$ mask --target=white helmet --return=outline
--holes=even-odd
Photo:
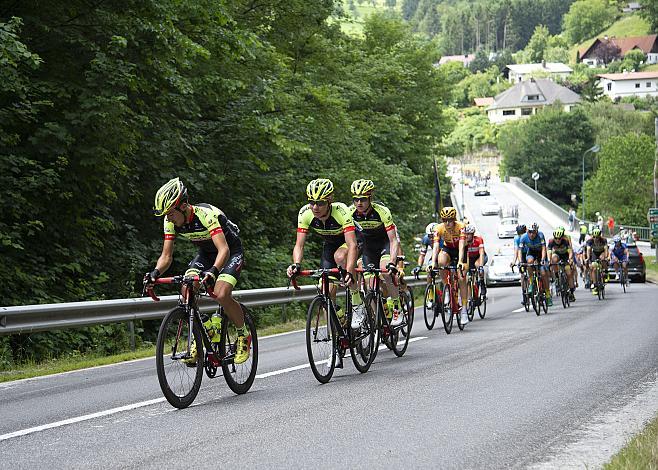
[[[433,233],[434,231],[434,230],[438,224],[436,222],[432,222],[426,226],[425,233],[429,235]]]

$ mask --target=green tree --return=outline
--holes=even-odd
[[[618,14],[616,8],[608,3],[607,0],[578,0],[571,5],[568,12],[564,16],[564,32],[572,44],[577,44],[588,38],[592,37],[605,29],[613,23]]]
[[[585,212],[590,217],[597,211],[611,215],[621,224],[632,225],[642,225],[646,223],[646,212],[653,202],[653,185],[652,176],[655,154],[655,144],[652,136],[630,133],[623,135],[611,137],[602,148],[598,156],[598,167],[594,175],[585,182],[586,203]]]
[[[643,18],[649,21],[651,28],[651,32],[656,33],[658,30],[658,0],[639,0],[642,7],[640,14]]]
[[[594,144],[594,130],[584,111],[579,108],[567,113],[559,105],[543,108],[542,112],[521,123],[509,127],[505,125],[500,131],[498,146],[503,156],[503,163],[506,174],[519,177],[527,184],[532,184],[531,174],[537,171],[541,176],[539,187],[540,192],[556,202],[565,204],[569,203],[569,195],[579,190],[581,160],[583,152]]]
[[[539,24],[535,29],[533,34],[524,50],[524,57],[528,63],[538,63],[544,60],[545,52],[549,44],[550,33],[547,27]]]

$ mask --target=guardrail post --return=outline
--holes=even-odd
[[[135,351],[136,348],[135,343],[135,341],[134,320],[133,322],[132,320],[128,322],[128,327],[129,339],[131,351]]]

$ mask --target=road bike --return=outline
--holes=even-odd
[[[459,329],[463,330],[465,326],[461,321],[461,307],[458,300],[459,290],[457,275],[457,267],[453,265],[449,265],[444,267],[439,267],[436,269],[447,271],[447,278],[442,290],[439,303],[440,311],[444,328],[447,334],[451,334],[453,323],[453,317],[457,316],[457,324]]]
[[[546,288],[542,274],[540,265],[536,262],[530,264],[526,263],[521,264],[527,268],[530,266],[534,267],[534,272],[528,284],[532,287],[532,293],[528,292],[533,309],[538,317],[543,311],[546,315],[548,308],[546,292]]]
[[[344,320],[339,319],[337,312],[338,308],[330,293],[330,287],[332,283],[338,283],[337,274],[341,279],[346,272],[341,268],[324,268],[312,270],[301,270],[290,280],[294,288],[300,290],[296,280],[300,276],[309,276],[319,279],[318,293],[311,302],[307,312],[307,318],[305,334],[308,358],[313,374],[320,383],[327,383],[331,378],[336,368],[343,368],[343,359],[348,348],[356,369],[363,374],[368,371],[376,355],[377,345],[377,337],[376,320],[366,307],[363,319],[358,329],[351,328],[353,312],[350,289],[345,289],[345,313]]]
[[[565,309],[570,306],[570,300],[571,290],[569,285],[568,276],[566,269],[566,263],[561,260],[557,263],[551,263],[550,266],[558,266],[558,271],[555,277],[555,289],[556,295],[560,296],[562,304]]]
[[[600,259],[595,259],[591,263],[594,268],[594,276],[591,282],[593,283],[597,291],[597,295],[599,300],[605,299],[605,283],[603,277],[603,272]]]
[[[617,268],[615,269],[616,273],[616,278],[619,282],[622,287],[624,293],[627,293],[626,292],[628,285],[628,278],[626,270],[623,266],[623,262],[621,261],[617,261]]]
[[[467,290],[469,297],[467,311],[469,321],[473,321],[475,310],[477,309],[480,318],[484,320],[486,313],[486,307],[487,301],[486,290],[486,285],[481,277],[481,273],[483,272],[483,267],[477,268],[470,268],[467,273]]]
[[[410,337],[411,323],[413,316],[410,310],[413,306],[409,302],[400,300],[398,315],[402,316],[400,325],[392,325],[393,316],[393,312],[389,312],[385,302],[381,287],[381,274],[388,274],[388,270],[376,269],[374,265],[370,265],[363,269],[357,269],[357,272],[363,273],[365,277],[370,278],[369,286],[365,294],[364,302],[368,315],[376,320],[376,337],[375,344],[383,343],[387,348],[392,350],[396,356],[401,357],[406,351]],[[397,277],[393,274],[393,282],[397,284]],[[379,348],[375,348],[374,355],[376,356]]]
[[[237,331],[234,324],[229,320],[221,306],[216,311],[221,322],[207,322],[207,314],[200,312],[198,303],[201,296],[206,295],[217,299],[210,289],[203,293],[199,287],[200,277],[196,276],[179,276],[156,279],[155,284],[171,284],[181,286],[177,306],[166,314],[160,326],[156,346],[156,369],[160,387],[167,401],[176,408],[186,408],[193,402],[199,392],[204,371],[209,378],[215,378],[219,367],[228,386],[235,394],[245,394],[251,387],[255,378],[258,362],[258,342],[256,328],[250,312],[241,304],[248,333],[249,360],[237,365],[234,360],[237,349]],[[143,295],[147,293],[155,302],[160,300],[154,293],[153,287],[145,287]],[[213,325],[208,329],[204,323]]]
[[[530,294],[528,293],[529,279],[527,269],[528,263],[519,263],[511,265],[512,271],[514,273],[514,268],[518,268],[519,272],[521,276],[520,282],[521,282],[522,293],[523,305],[526,312],[529,312],[531,303],[530,302]]]
[[[439,305],[441,297],[440,285],[437,281],[437,275],[439,271],[435,269],[431,269],[426,273],[429,277],[429,282],[426,287],[425,292],[423,306],[425,324],[428,330],[432,330],[435,324],[437,318],[440,314],[440,309]]]

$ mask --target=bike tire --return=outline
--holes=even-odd
[[[428,296],[432,293],[432,289],[436,289],[433,283],[430,283],[426,288],[425,292],[423,309],[424,311],[424,316],[425,324],[428,330],[432,330],[435,324],[436,319],[435,310],[437,301],[436,296],[436,292],[434,292],[434,301],[431,306],[431,308],[429,308]]]
[[[545,292],[539,295],[540,306],[540,310],[544,309],[543,310],[545,315],[547,312],[548,306],[546,297]]]
[[[169,403],[176,408],[182,409],[190,406],[198,394],[202,381],[204,369],[204,356],[202,337],[199,327],[195,321],[191,332],[193,339],[192,345],[196,348],[196,362],[192,363],[188,362],[192,358],[184,359],[190,353],[187,349],[187,343],[189,335],[189,316],[183,307],[176,307],[164,317],[159,330],[156,346],[156,367],[158,379],[162,392]],[[185,352],[180,353],[180,346],[185,347]],[[173,353],[177,358],[172,357]]]
[[[529,294],[529,295],[533,309],[535,312],[537,316],[539,316],[541,312],[540,313],[539,294],[539,288],[536,282],[534,282],[533,285],[534,290],[533,294]]]
[[[354,330],[350,328],[349,332],[350,338],[349,346],[350,350],[350,354],[355,367],[360,373],[364,373],[368,371],[374,359],[374,351],[379,346],[375,342],[376,332],[376,324],[375,320],[366,307],[365,317],[358,330]]]
[[[486,314],[487,304],[487,297],[486,292],[487,294],[486,286],[481,282],[479,293],[480,301],[477,308],[480,319],[484,319]]]
[[[374,362],[379,350],[379,346],[382,340],[381,329],[382,328],[380,315],[383,315],[383,312],[380,312],[381,302],[378,302],[374,293],[372,291],[365,295],[364,304],[366,307],[366,312],[374,323],[374,331],[375,335],[374,340],[374,347],[372,355],[372,362]]]
[[[408,323],[402,329],[402,335],[410,335],[413,325],[415,313],[415,309],[413,296],[413,291],[409,290],[405,290],[400,292],[400,304],[406,305],[409,313]]]
[[[410,334],[404,334],[404,328],[408,326],[410,319],[409,305],[405,302],[401,302],[399,306],[400,310],[399,315],[403,315],[402,322],[399,326],[391,327],[391,343],[394,354],[398,357],[402,357],[407,349],[410,337]]]
[[[253,384],[256,375],[258,363],[258,343],[257,332],[253,318],[245,306],[241,304],[244,315],[244,320],[249,332],[249,343],[250,354],[248,360],[241,364],[236,364],[222,360],[222,369],[224,378],[227,384],[232,391],[237,394],[243,394],[247,392]],[[233,324],[224,313],[222,332],[219,345],[220,357],[224,357],[235,354],[237,345],[237,333]]]
[[[620,277],[622,284],[623,292],[626,293],[626,277],[622,269],[620,276]]]
[[[307,311],[306,336],[307,353],[311,370],[316,379],[321,383],[327,383],[331,378],[335,370],[336,362],[336,347],[337,349],[335,329],[331,327],[332,320],[324,297],[320,296],[316,296],[311,303]]]
[[[469,297],[467,309],[467,316],[469,321],[473,321],[474,315],[476,308],[475,291],[474,284],[471,284],[470,288],[469,289]]]
[[[569,291],[567,286],[568,286],[567,282],[563,274],[561,274],[560,277],[560,290],[559,288],[562,305],[565,309],[570,306],[569,305]]]
[[[439,302],[441,316],[444,328],[447,334],[450,334],[452,330],[453,320],[453,314],[451,306],[449,290],[447,285],[444,285],[444,287],[441,291],[440,300],[441,298],[440,304]]]

